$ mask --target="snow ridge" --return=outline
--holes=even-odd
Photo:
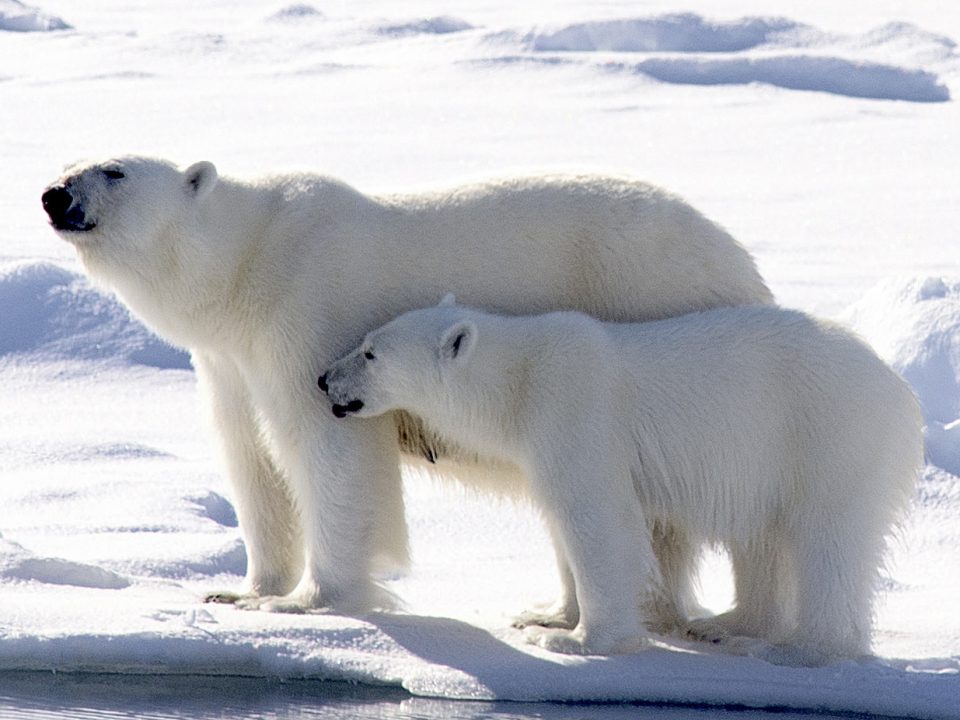
[[[55,558],[37,556],[15,542],[0,537],[0,580],[31,581],[40,583],[112,590],[124,589],[130,585],[129,581],[121,575],[96,566]]]
[[[18,0],[0,0],[0,31],[19,32],[44,32],[71,29],[70,25],[60,18],[48,14],[24,4]]]
[[[393,24],[386,24],[376,29],[379,34],[391,37],[400,37],[423,34],[432,35],[442,35],[464,31],[473,28],[470,24],[459,18],[448,16],[439,16]]]
[[[925,435],[928,462],[955,475],[960,475],[960,281],[951,281],[938,277],[886,281],[874,288],[844,314],[843,318],[870,340],[884,359],[904,377],[918,396],[926,423]]]
[[[881,46],[897,47],[903,55],[919,54],[942,59],[955,55],[956,44],[949,38],[928,33],[908,23],[891,23],[856,37],[835,36],[785,18],[746,17],[736,21],[714,22],[693,13],[684,13],[629,19],[583,22],[554,29],[535,30],[523,36],[522,42],[530,53],[562,53],[603,56],[602,67],[644,75],[664,83],[698,85],[726,85],[759,83],[790,90],[816,91],[857,98],[922,102],[947,102],[950,98],[949,90],[936,73],[916,67],[912,63],[897,65],[871,60],[871,52]],[[620,54],[653,55],[633,62]]]
[[[165,369],[187,369],[191,368],[187,354],[164,343],[133,318],[117,300],[93,289],[85,278],[51,263],[31,261],[0,265],[0,323],[0,358],[10,355],[25,356],[47,360],[121,360],[127,363]]]
[[[913,70],[882,64],[853,61],[841,58],[806,55],[785,55],[776,57],[740,58],[713,60],[682,58],[655,58],[644,60],[633,65],[620,65],[622,69],[646,75],[662,82],[695,85],[736,85],[760,83],[791,90],[815,91],[856,98],[921,102],[947,102],[951,94],[935,74],[921,70]]]
[[[810,29],[785,18],[745,18],[739,21],[722,23],[712,22],[691,12],[643,18],[585,22],[569,25],[558,29],[531,33],[526,37],[531,50],[554,52],[559,51],[582,52],[612,51],[619,52],[734,52],[752,49],[770,42],[787,33]]]
[[[306,4],[293,4],[284,7],[269,16],[267,20],[271,22],[298,22],[306,20],[324,19],[323,13],[312,5]]]

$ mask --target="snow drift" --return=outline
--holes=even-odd
[[[93,289],[83,277],[50,263],[24,262],[0,264],[0,351],[0,355],[25,355],[41,361],[62,360],[94,360],[138,364],[157,368],[185,369],[190,367],[188,356],[163,342],[136,321],[118,301]]]
[[[642,74],[668,84],[719,85],[760,83],[791,90],[816,91],[852,97],[919,102],[944,102],[950,99],[949,90],[936,73],[914,67],[871,61],[871,53],[879,46],[908,46],[943,58],[952,55],[956,45],[948,38],[926,33],[909,24],[891,24],[856,37],[832,35],[785,18],[746,17],[736,21],[716,22],[692,13],[577,23],[555,29],[541,29],[527,33],[522,40],[533,53],[603,54],[602,68]],[[635,61],[610,57],[610,53],[652,56]]]
[[[871,291],[845,313],[844,319],[870,339],[882,357],[910,383],[919,398],[926,423],[926,445],[929,463],[960,476],[960,281],[950,281],[937,277],[902,281],[886,281]]]
[[[822,92],[846,96],[882,100],[898,100],[916,102],[944,102],[950,99],[950,92],[933,73],[881,64],[848,60],[843,58],[802,55],[785,55],[777,57],[753,58],[736,58],[720,60],[676,58],[656,58],[618,66],[623,69],[646,75],[662,82],[697,85],[728,85],[761,83],[785,89]]]
[[[768,44],[790,34],[810,33],[813,29],[784,18],[745,18],[737,21],[715,22],[692,13],[684,13],[650,17],[576,23],[553,30],[547,29],[531,32],[525,39],[534,51],[560,51],[583,52],[611,51],[622,52],[668,52],[729,53],[752,49]]]
[[[41,32],[70,29],[70,25],[60,18],[45,13],[22,3],[17,0],[0,0],[0,31],[23,32]]]

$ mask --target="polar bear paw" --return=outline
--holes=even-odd
[[[245,609],[260,609],[261,605],[275,596],[263,595],[249,591],[238,591],[220,590],[208,593],[203,598],[203,603],[216,604],[233,605],[238,608]]]
[[[574,630],[569,630],[532,626],[525,629],[524,634],[526,641],[555,653],[571,655],[603,655],[626,654],[640,651],[648,646],[647,640],[639,635],[622,636],[612,636],[605,633],[603,637],[597,637],[596,633],[591,636],[579,624]]]
[[[235,607],[247,610],[257,610],[274,613],[297,614],[329,614],[333,613],[353,615],[366,613],[374,609],[390,609],[398,605],[396,598],[388,591],[377,586],[362,587],[360,592],[349,593],[337,592],[321,593],[318,582],[312,581],[302,581],[294,591],[286,595],[243,596],[235,602]]]
[[[293,593],[285,596],[264,596],[256,597],[252,596],[240,598],[234,605],[239,608],[246,610],[256,610],[273,613],[292,614],[325,614],[331,612],[331,608],[322,604],[311,596],[305,596]]]
[[[513,620],[512,626],[519,629],[531,627],[558,628],[571,630],[577,625],[579,613],[571,613],[567,608],[555,606],[540,608],[523,612]]]
[[[267,612],[294,614],[327,612],[329,609],[322,600],[319,588],[314,582],[301,582],[294,591],[287,595],[267,595],[242,597],[235,603],[237,607],[247,610],[259,610]]]
[[[239,592],[225,591],[213,591],[206,594],[203,598],[203,603],[220,604],[236,604],[249,595]]]
[[[713,617],[701,618],[689,621],[686,625],[685,633],[690,639],[715,644],[724,644],[737,635],[732,627],[732,623],[722,615]]]
[[[719,645],[737,644],[747,640],[765,636],[764,628],[770,624],[751,616],[738,608],[734,609],[714,616],[703,617],[691,620],[686,623],[684,629],[687,636],[692,639]]]
[[[236,603],[237,607],[247,610],[258,610],[267,612],[293,614],[301,614],[314,609],[308,606],[300,599],[293,596],[266,596],[264,597],[254,597],[242,599]]]

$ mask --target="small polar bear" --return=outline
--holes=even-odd
[[[42,193],[42,204],[55,231],[73,245],[92,280],[113,290],[137,316],[167,341],[190,350],[203,402],[208,406],[229,477],[247,553],[247,577],[238,592],[213,593],[209,598],[277,611],[333,610],[360,611],[388,603],[373,577],[382,564],[404,565],[408,555],[400,462],[420,462],[446,475],[494,478],[503,467],[462,453],[403,414],[364,423],[338,423],[314,389],[318,372],[391,317],[434,301],[449,287],[461,288],[464,301],[492,311],[513,314],[575,309],[610,321],[661,318],[712,306],[773,301],[749,253],[725,231],[682,200],[650,184],[623,178],[579,175],[506,178],[425,192],[365,194],[334,178],[302,172],[241,180],[222,175],[205,160],[183,168],[160,159],[126,156],[72,165]],[[679,566],[691,563],[692,553],[683,543],[667,539],[657,548]],[[665,617],[675,617],[686,593],[663,603]]]
[[[568,629],[528,628],[528,639],[559,652],[608,654],[632,650],[647,641],[642,600],[651,589],[683,580],[653,552],[651,528],[701,543],[721,543],[730,551],[735,575],[736,607],[728,613],[686,625],[693,635],[717,641],[734,636],[759,637],[782,662],[817,664],[869,652],[872,604],[887,537],[909,503],[922,457],[921,417],[912,391],[871,349],[844,329],[795,311],[768,306],[741,306],[640,324],[603,323],[574,311],[512,318],[455,306],[448,297],[441,306],[409,312],[368,334],[358,348],[332,365],[320,379],[336,417],[374,417],[397,408],[410,411],[463,446],[516,463],[526,472],[528,494],[546,518],[564,574]]]

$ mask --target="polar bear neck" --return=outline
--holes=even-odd
[[[112,244],[110,253],[99,252],[96,245],[81,250],[81,259],[92,276],[115,291],[136,315],[163,337],[176,345],[195,348],[220,338],[231,327],[231,318],[246,312],[262,298],[250,297],[240,288],[256,263],[271,208],[278,203],[278,193],[266,193],[255,186],[221,178],[210,195],[202,200],[194,213],[174,219],[159,229],[156,237],[144,240],[154,244],[150,262],[145,262],[144,252],[136,251],[143,241],[136,239]],[[125,246],[129,252],[117,252]]]
[[[469,359],[467,371],[451,378],[446,389],[425,393],[415,401],[421,406],[414,410],[425,419],[432,428],[473,452],[510,461],[522,467],[528,465],[537,449],[530,441],[538,434],[534,427],[543,425],[537,402],[531,402],[532,396],[557,390],[545,378],[556,377],[574,355],[589,366],[595,353],[604,354],[609,341],[603,326],[576,312],[555,312],[536,317],[533,323],[529,319],[476,313],[470,314],[478,327],[479,340]],[[577,409],[580,399],[573,398],[568,406]]]

